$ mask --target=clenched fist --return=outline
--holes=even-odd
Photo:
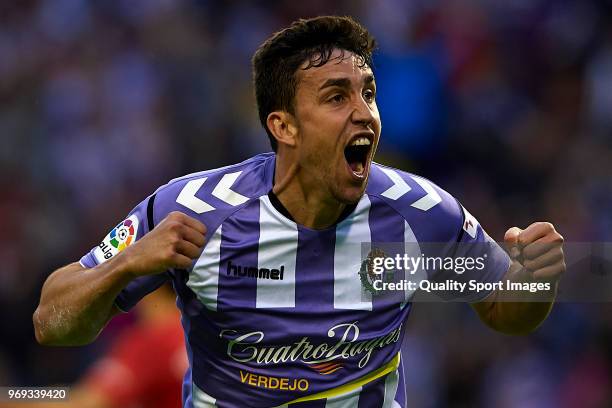
[[[555,229],[553,225],[547,222],[537,222],[532,224],[523,230],[516,227],[512,227],[505,233],[504,240],[509,249],[510,256],[514,263],[520,263],[531,276],[535,280],[539,280],[556,282],[566,270],[564,255],[562,247],[564,239]]]
[[[114,258],[121,258],[121,262],[125,262],[125,269],[135,277],[160,273],[170,268],[184,269],[190,267],[193,260],[199,257],[205,242],[206,226],[197,220],[182,213],[176,211],[170,213],[151,231],[119,254]]]

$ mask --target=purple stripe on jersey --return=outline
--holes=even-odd
[[[378,195],[394,185],[394,184],[387,175],[385,175],[381,169],[381,165],[376,163],[372,163],[369,176],[368,183],[366,189],[366,193],[370,195],[374,194]]]
[[[259,222],[260,200],[254,200],[240,211],[240,217],[231,217],[223,223],[220,257],[218,289],[218,310],[229,309],[234,309],[242,307],[252,309],[256,307],[256,301],[257,279],[247,276],[249,269],[258,268]]]
[[[183,379],[182,390],[182,408],[193,408],[193,404],[191,390],[192,390],[191,373],[191,368],[189,367]]]
[[[169,273],[161,273],[161,274],[142,276],[131,281],[119,294],[116,298],[115,301],[116,306],[123,311],[128,311],[134,307],[137,302],[149,293],[157,289],[169,280]]]
[[[272,189],[274,169],[275,156],[263,157],[258,160],[253,160],[249,162],[247,166],[238,166],[219,172],[202,175],[202,177],[207,177],[207,179],[195,195],[209,204],[215,207],[215,212],[231,210],[234,206],[212,194],[214,190],[218,188],[220,183],[227,176],[234,173],[240,173],[237,179],[230,185],[226,185],[226,187],[238,194],[250,198],[258,197],[266,193]],[[221,191],[226,191],[226,188],[222,188]]]
[[[205,308],[202,308],[199,315],[191,317],[186,327],[190,326],[189,333],[189,345],[193,355],[190,362],[192,366],[192,381],[203,391],[217,399],[217,407],[236,408],[242,406],[235,401],[245,398],[236,391],[235,377],[237,372],[231,365],[224,365],[219,361],[225,353],[226,345],[218,340],[217,322],[210,317],[218,312],[212,312]],[[233,380],[230,384],[228,379]]]
[[[418,241],[424,243],[429,243],[438,242],[440,236],[454,235],[452,240],[448,242],[445,241],[447,250],[451,250],[460,230],[462,220],[456,220],[452,218],[453,211],[444,210],[450,205],[451,207],[455,206],[454,199],[449,203],[447,198],[441,203],[426,211],[420,210],[410,206],[419,199],[427,195],[427,192],[406,173],[392,169],[390,169],[396,172],[411,189],[407,192],[394,199],[386,199],[378,198],[383,202],[387,201],[388,205],[394,207],[399,210],[410,224]],[[379,197],[388,188],[395,184],[383,172],[380,165],[372,166],[370,177],[366,190],[372,200],[373,196]],[[443,231],[457,229],[454,234],[441,233]],[[433,257],[440,254],[432,254]]]
[[[248,197],[254,198],[265,194],[272,189],[275,163],[275,155],[262,154],[257,161],[245,167],[233,171],[242,170],[242,173],[231,188],[231,190]]]
[[[403,365],[403,360],[400,360],[400,365],[398,369],[399,375],[398,385],[396,393],[394,400],[399,403],[400,407],[406,407],[406,389],[404,372]]]
[[[318,399],[320,400],[308,401],[302,402],[288,405],[289,408],[325,408],[326,406],[326,399]]]
[[[192,348],[190,342],[195,337],[192,337],[192,317],[204,308],[190,289],[185,284],[187,277],[187,272],[183,270],[175,272],[173,285],[177,294],[177,306],[181,312],[181,321],[184,331],[186,348],[189,364],[189,366],[183,378],[182,393],[183,408],[193,408],[192,381],[192,370],[194,359]],[[209,362],[204,362],[207,369],[211,368]]]
[[[97,264],[97,263],[93,255],[92,256],[92,251],[90,251],[81,258],[79,262],[86,268],[92,268],[98,265]]]
[[[335,228],[319,231],[315,231],[298,226],[298,247],[296,261],[296,282],[295,287],[296,307],[302,310],[320,311],[333,309],[334,299],[333,289],[334,273]],[[311,289],[316,287],[318,289],[315,295]]]
[[[381,408],[384,402],[385,382],[388,375],[364,385],[362,388],[359,398],[358,408]]]
[[[234,403],[231,403],[217,400],[214,405],[218,408],[240,408],[241,406]]]
[[[371,205],[369,219],[369,224],[371,233],[372,245],[374,247],[380,246],[387,257],[394,257],[396,254],[403,255],[404,251],[404,218],[392,208],[377,197],[370,197]],[[404,300],[404,291],[386,291],[383,295],[373,296],[373,310],[378,310],[393,305],[399,306]],[[397,270],[392,277],[394,282],[399,282],[404,278],[403,271]]]
[[[188,356],[189,365],[187,370],[183,377],[182,390],[182,408],[193,408],[193,397],[192,393],[193,385],[192,375],[193,357],[188,341],[186,345]],[[185,335],[187,339],[188,330],[184,328]],[[182,326],[185,328],[186,326]]]

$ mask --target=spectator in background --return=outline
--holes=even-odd
[[[169,286],[163,286],[139,302],[136,310],[138,319],[136,325],[126,329],[111,345],[109,351],[93,364],[83,377],[69,392],[69,400],[60,402],[45,402],[19,403],[19,408],[176,408],[181,408],[181,388],[183,376],[188,366],[185,350],[183,333],[173,291]],[[14,403],[5,404],[0,403],[0,408],[14,407]]]

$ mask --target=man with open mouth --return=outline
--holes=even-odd
[[[328,16],[298,21],[271,36],[258,48],[253,59],[254,84],[259,116],[275,152],[258,155],[241,163],[174,179],[145,199],[96,246],[79,261],[54,272],[45,283],[34,321],[37,338],[42,344],[69,345],[90,343],[115,313],[129,310],[135,303],[167,281],[173,282],[183,323],[190,366],[184,378],[183,407],[406,407],[403,367],[412,363],[400,359],[400,349],[414,291],[404,278],[412,277],[456,285],[439,284],[451,288],[483,287],[500,289],[446,291],[440,296],[469,302],[487,325],[504,333],[529,333],[543,321],[552,307],[559,277],[565,269],[561,237],[550,223],[535,223],[524,229],[510,228],[504,238],[509,247],[510,256],[489,238],[473,216],[452,196],[425,178],[372,162],[382,133],[372,60],[375,41],[365,28],[349,17]],[[543,291],[518,299],[501,290],[502,281],[542,285]],[[389,294],[379,288],[383,282],[386,288],[402,288]],[[374,268],[387,268],[383,275]]]

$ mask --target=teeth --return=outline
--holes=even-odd
[[[356,139],[349,145],[352,146],[365,145],[369,145],[371,144],[370,140],[366,137],[361,137]]]

